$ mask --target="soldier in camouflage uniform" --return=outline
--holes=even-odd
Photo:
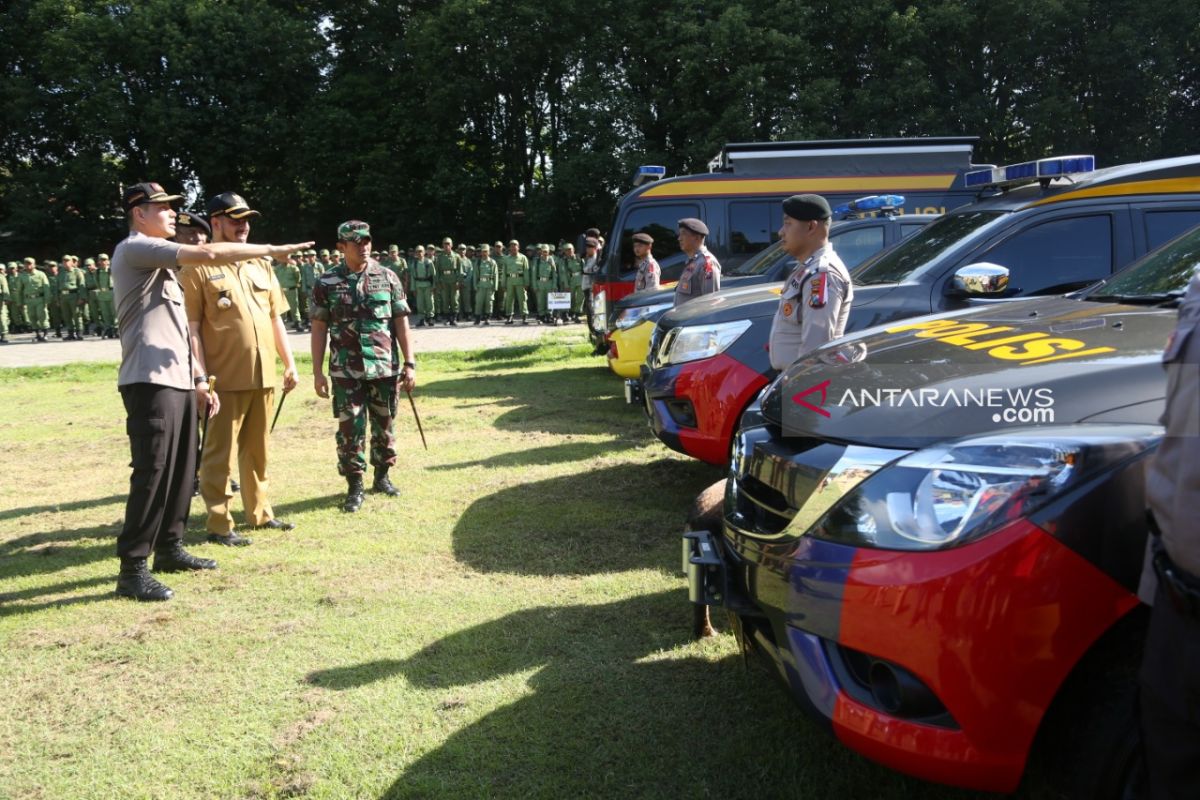
[[[46,341],[49,327],[48,305],[50,300],[50,282],[46,274],[37,269],[33,258],[25,258],[23,263],[24,271],[20,278],[21,298],[24,304],[25,314],[31,329],[35,334],[35,341],[42,342]]]
[[[400,493],[388,478],[388,470],[397,463],[393,425],[398,391],[411,391],[415,385],[415,365],[409,337],[408,317],[410,310],[397,275],[368,258],[371,239],[369,224],[352,219],[338,226],[338,248],[347,262],[321,276],[313,289],[311,347],[315,392],[322,398],[330,397],[330,379],[332,383],[333,411],[339,422],[337,436],[338,472],[347,478],[348,492],[342,507],[345,512],[357,512],[364,501],[363,475],[366,469],[365,447],[368,418],[371,426],[370,463],[374,466],[374,490],[394,497]],[[327,343],[329,348],[329,381],[322,371]],[[403,354],[403,365],[398,364],[397,349]]]
[[[416,246],[414,257],[409,273],[413,293],[415,297],[416,311],[420,318],[417,326],[433,326],[433,291],[435,276],[435,270],[433,260],[426,257],[426,249],[422,246]]]
[[[494,290],[499,280],[499,265],[491,258],[490,245],[483,243],[480,247],[480,255],[473,268],[472,284],[475,292],[475,325],[490,325],[490,317],[492,306]]]
[[[294,331],[298,332],[302,331],[301,318],[298,310],[299,306],[299,291],[302,279],[301,273],[290,253],[281,261],[275,261],[274,271],[282,293],[289,307],[283,318],[284,324],[291,323]]]
[[[513,324],[515,310],[520,310],[522,324],[527,324],[526,290],[530,280],[530,265],[525,255],[521,253],[518,241],[514,239],[509,242],[509,250],[507,255],[501,257],[500,261],[502,278],[506,297],[505,304],[506,324]]]
[[[437,280],[437,303],[439,313],[451,326],[455,326],[459,309],[458,292],[462,277],[461,258],[453,251],[453,241],[448,237],[443,240],[441,249],[434,258]]]

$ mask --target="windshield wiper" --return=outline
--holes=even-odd
[[[1174,290],[1166,292],[1139,294],[1104,294],[1090,295],[1085,299],[1103,302],[1110,302],[1134,305],[1158,305],[1177,304],[1185,294],[1187,290]]]

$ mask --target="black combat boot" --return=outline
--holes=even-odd
[[[507,316],[505,323],[507,325],[513,325],[514,323],[514,316],[510,314],[510,315]]]
[[[196,557],[188,553],[178,541],[156,552],[153,567],[153,572],[173,572],[216,569],[218,564],[215,560]]]
[[[352,475],[347,477],[348,491],[344,502],[342,506],[343,511],[350,513],[354,513],[360,509],[365,499],[365,493],[362,474],[358,475]]]
[[[120,571],[117,582],[116,592],[118,596],[131,598],[140,601],[164,601],[170,599],[173,595],[173,591],[155,579],[147,570],[147,558],[122,558]]]
[[[482,323],[482,318],[479,316],[475,316],[474,326],[480,326]]]
[[[395,497],[400,495],[400,491],[392,483],[388,477],[389,466],[381,466],[375,468],[374,475],[374,479],[372,487],[373,491]]]

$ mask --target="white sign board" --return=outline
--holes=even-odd
[[[547,294],[548,302],[548,310],[554,311],[561,310],[569,310],[571,307],[571,292],[551,292]]]

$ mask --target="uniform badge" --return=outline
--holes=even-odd
[[[813,308],[823,308],[827,303],[827,273],[822,272],[815,275],[811,280],[808,301],[808,305]]]
[[[793,307],[791,302],[785,302],[783,306],[782,312],[784,317],[790,318],[793,312]]]

